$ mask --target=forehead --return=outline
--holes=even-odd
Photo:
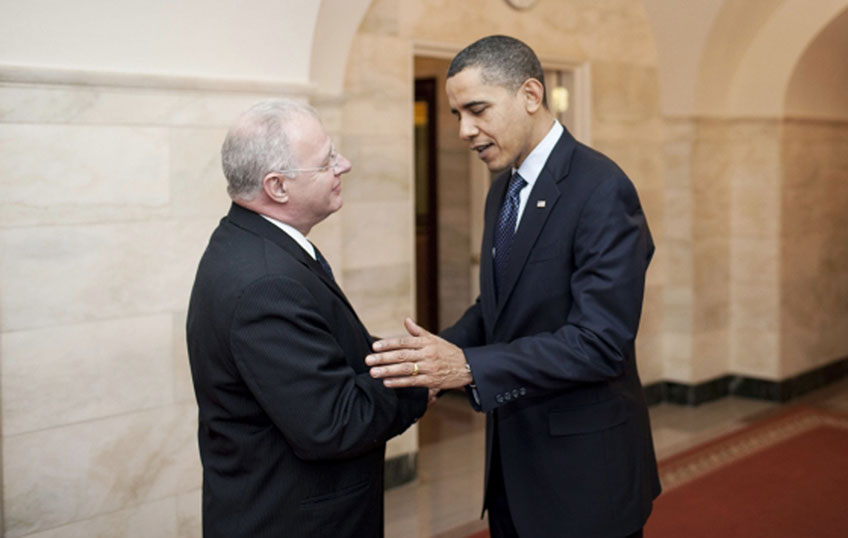
[[[446,91],[451,108],[456,110],[473,102],[492,102],[509,97],[510,93],[504,86],[486,83],[483,78],[481,67],[471,67],[463,70],[446,80]]]
[[[324,130],[320,122],[314,116],[307,114],[302,114],[295,121],[293,126],[294,136],[294,146],[298,158],[303,159],[317,156],[322,157],[329,152],[332,144],[330,139]]]

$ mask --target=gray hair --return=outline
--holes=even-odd
[[[482,38],[463,49],[453,58],[448,69],[447,78],[452,77],[467,68],[481,67],[481,78],[486,84],[500,86],[516,93],[528,78],[535,78],[543,85],[543,104],[547,108],[544,72],[536,55],[530,47],[521,41],[512,37],[501,35],[494,35]]]
[[[221,149],[223,171],[228,183],[227,192],[234,199],[252,200],[262,188],[262,180],[269,172],[297,168],[291,142],[290,131],[293,121],[306,115],[317,118],[317,114],[311,106],[286,99],[268,99],[254,105],[240,116],[233,126],[229,129]]]

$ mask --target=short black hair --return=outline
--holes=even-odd
[[[541,64],[533,50],[523,42],[513,37],[501,35],[493,35],[479,39],[459,52],[452,60],[448,69],[447,78],[452,77],[467,68],[477,67],[481,68],[481,77],[486,84],[501,86],[515,92],[530,78],[536,78],[543,86],[543,103],[547,109],[544,74]]]

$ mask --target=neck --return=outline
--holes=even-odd
[[[546,109],[540,109],[529,127],[527,140],[529,141],[526,147],[526,153],[521,156],[513,165],[516,169],[519,168],[523,161],[544,138],[548,133],[553,125],[555,120],[554,116]]]
[[[538,119],[534,123],[531,129],[531,139],[533,140],[532,145],[533,148],[541,142],[548,133],[553,125],[555,120],[554,116],[547,109],[543,109]]]
[[[254,199],[250,200],[239,199],[233,198],[233,202],[258,214],[266,216],[293,227],[306,237],[311,230],[312,226],[308,226],[298,222],[290,216],[283,205],[276,203],[261,194]]]

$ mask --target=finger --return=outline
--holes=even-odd
[[[391,338],[375,341],[372,345],[372,349],[377,352],[390,350],[403,349],[417,349],[423,346],[425,342],[423,339],[412,336],[402,336],[404,337]]]
[[[426,375],[420,375],[415,376],[390,377],[390,378],[383,379],[384,386],[391,388],[401,388],[410,387],[427,386],[428,379]]]
[[[404,377],[415,377],[422,374],[419,363],[413,362],[403,362],[395,364],[374,367],[369,370],[370,375],[375,378]]]
[[[392,364],[403,362],[408,362],[413,358],[412,356],[413,352],[406,349],[398,349],[400,350],[386,351],[378,353],[373,353],[366,356],[365,362],[368,366],[372,366]]]

